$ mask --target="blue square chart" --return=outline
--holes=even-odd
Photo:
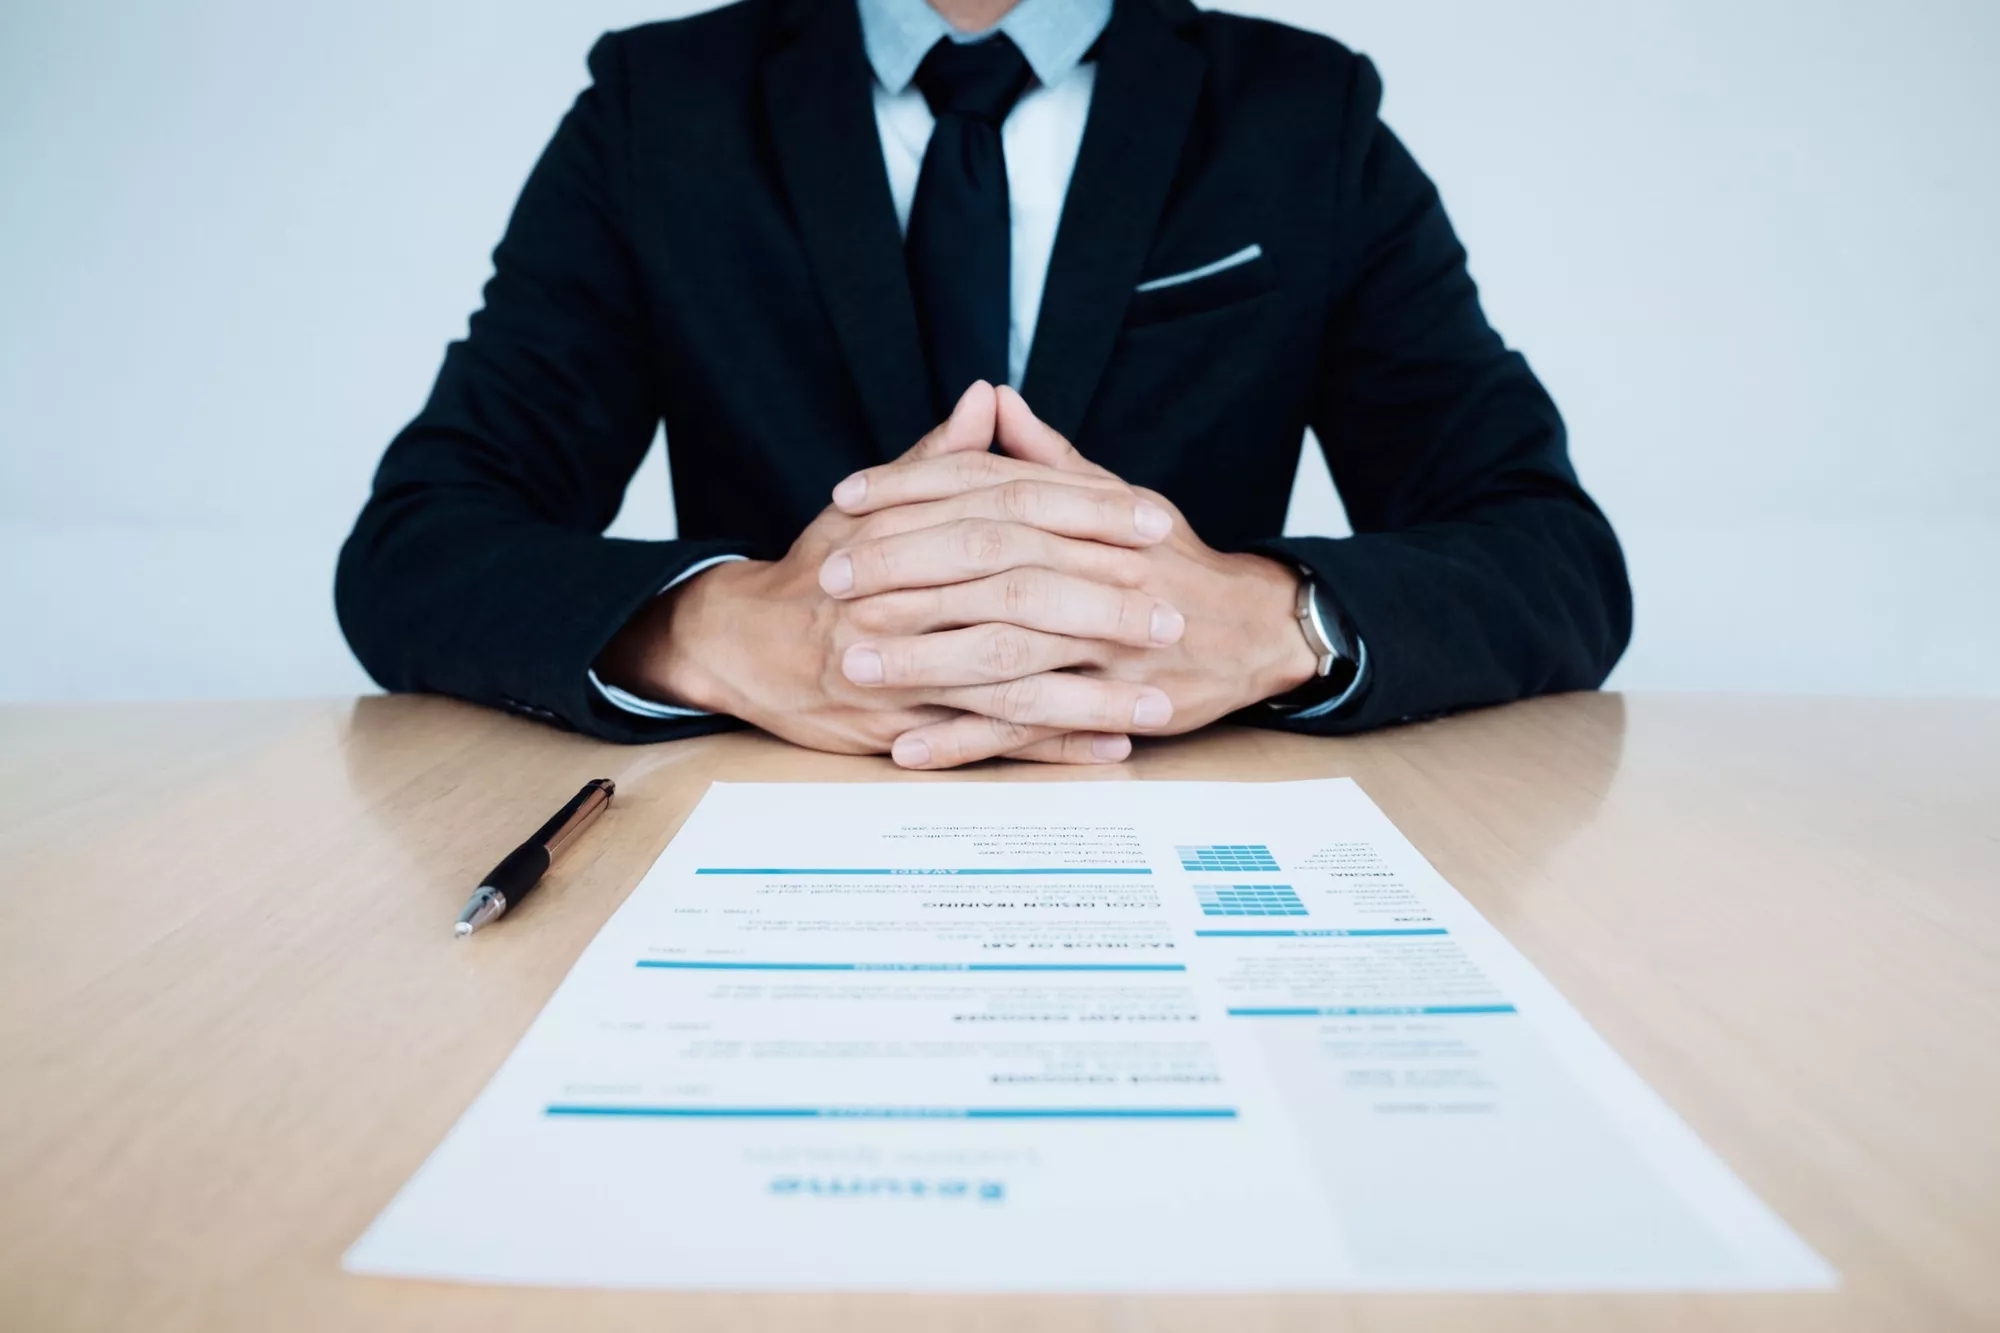
[[[1266,845],[1254,844],[1235,844],[1233,845],[1177,846],[1176,850],[1184,869],[1192,871],[1229,873],[1238,872],[1275,872],[1280,868]]]
[[[1204,914],[1210,916],[1304,916],[1310,913],[1290,885],[1275,884],[1271,885],[1213,885],[1196,887],[1197,898]]]

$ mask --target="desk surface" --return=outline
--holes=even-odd
[[[0,1324],[17,1328],[384,1329],[694,1328],[1171,1330],[1844,1328],[2000,1327],[2000,704],[1598,695],[1552,699],[1339,742],[1230,730],[1151,747],[1092,780],[1354,776],[1450,881],[1523,950],[1736,1171],[1843,1274],[1837,1294],[1740,1297],[953,1298],[690,1295],[469,1288],[344,1276],[338,1257],[442,1137],[504,1058],[587,942],[664,846],[710,780],[894,780],[887,762],[813,755],[750,734],[623,750],[441,700],[0,709],[0,1220]],[[470,883],[585,778],[617,778],[619,802],[520,911],[468,947],[448,927]],[[1033,765],[977,769],[979,780],[1075,777]]]

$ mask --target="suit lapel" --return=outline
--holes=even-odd
[[[765,63],[764,102],[783,182],[816,284],[857,388],[878,453],[884,460],[899,455],[934,425],[922,349],[872,103],[872,75],[862,47],[856,6],[823,0],[800,0],[792,5],[793,31]]]
[[[1207,63],[1200,53],[1176,34],[1173,27],[1196,13],[1184,0],[1120,0],[1101,42],[1091,109],[1057,234],[1022,393],[1039,417],[1075,440],[1114,344],[1158,224],[1196,106]]]

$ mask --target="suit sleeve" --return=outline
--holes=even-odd
[[[1333,301],[1310,420],[1347,509],[1352,538],[1273,538],[1255,548],[1302,565],[1319,579],[1369,652],[1369,680],[1352,702],[1332,715],[1310,719],[1265,714],[1269,724],[1327,735],[1549,692],[1596,688],[1629,641],[1632,601],[1620,548],[1608,522],[1577,482],[1559,412],[1522,357],[1506,348],[1484,317],[1466,259],[1431,181],[1377,115],[1381,86],[1370,63],[1357,61],[1344,121],[1340,215],[1345,276]]]
[[[616,37],[606,37],[590,54],[593,83],[574,103],[528,180],[494,258],[494,272],[465,339],[450,345],[426,406],[389,446],[337,568],[335,605],[348,642],[371,675],[389,690],[436,692],[497,706],[621,742],[666,739],[725,728],[729,719],[655,720],[617,709],[589,682],[590,665],[625,622],[684,569],[715,556],[749,550],[727,542],[630,542],[603,537],[661,419],[645,313],[628,231],[623,85]]]

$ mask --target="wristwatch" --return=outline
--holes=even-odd
[[[1341,618],[1310,573],[1302,570],[1294,605],[1294,616],[1316,660],[1315,677],[1297,688],[1266,702],[1268,707],[1288,712],[1311,707],[1344,694],[1354,684],[1361,667],[1349,636],[1343,628]]]

